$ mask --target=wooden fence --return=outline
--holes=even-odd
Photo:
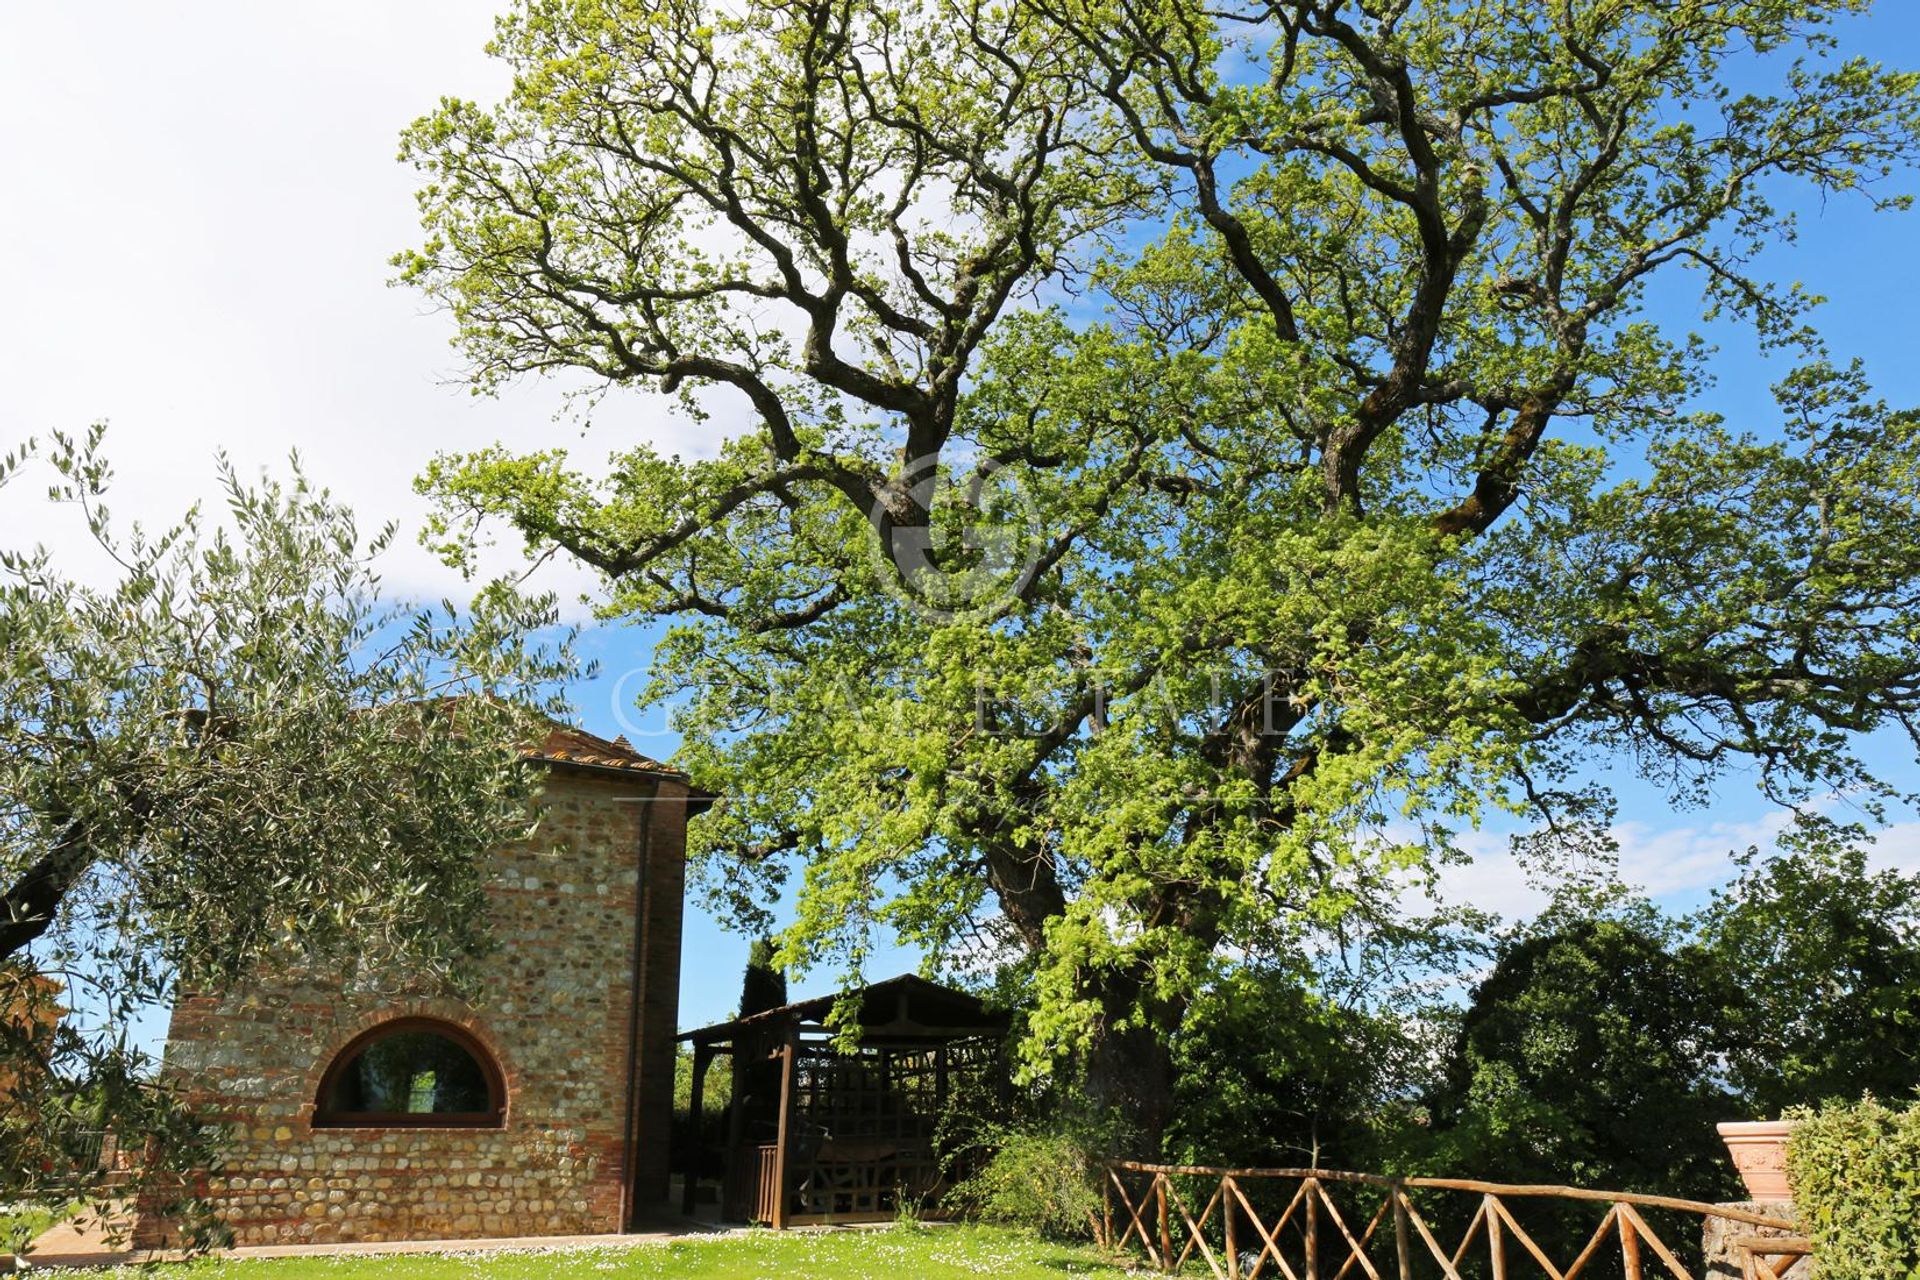
[[[1103,1244],[1119,1252],[1136,1246],[1156,1269],[1236,1280],[1425,1280],[1517,1280],[1540,1275],[1555,1280],[1664,1277],[1697,1280],[1672,1243],[1649,1220],[1649,1212],[1667,1222],[1674,1243],[1684,1228],[1697,1240],[1710,1222],[1725,1243],[1725,1260],[1742,1280],[1780,1280],[1803,1273],[1810,1248],[1790,1221],[1738,1209],[1660,1196],[1436,1178],[1396,1178],[1322,1170],[1234,1169],[1121,1162],[1107,1168],[1103,1219],[1096,1225]],[[1564,1239],[1571,1222],[1586,1242],[1575,1253],[1555,1258],[1536,1236]],[[1542,1214],[1551,1215],[1563,1230],[1553,1233],[1537,1230]]]

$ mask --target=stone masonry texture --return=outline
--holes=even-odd
[[[1763,1238],[1792,1234],[1718,1218],[1706,1218],[1703,1224],[1703,1249],[1706,1280],[1748,1280],[1744,1250],[1735,1246],[1735,1241],[1745,1238]],[[1743,1201],[1726,1206],[1793,1222],[1796,1218],[1792,1203],[1780,1201]],[[1782,1280],[1799,1280],[1812,1274],[1812,1259],[1801,1258],[1784,1271],[1774,1273]]]
[[[471,1001],[420,991],[380,973],[294,971],[258,975],[241,990],[181,996],[173,1012],[164,1066],[205,1118],[229,1134],[221,1166],[207,1174],[206,1190],[238,1245],[600,1233],[624,1230],[630,1207],[665,1199],[674,1066],[688,788],[683,778],[663,770],[645,778],[549,765],[542,820],[532,838],[496,853],[490,887],[495,944]],[[320,1078],[339,1051],[361,1033],[396,1018],[427,1017],[458,1024],[492,1052],[506,1083],[507,1107],[502,1128],[313,1128]],[[641,914],[638,1086],[628,1099],[636,912]],[[137,1245],[163,1241],[166,1223],[143,1213],[135,1230]]]

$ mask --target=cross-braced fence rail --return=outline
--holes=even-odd
[[[1684,1261],[1711,1222],[1722,1244],[1718,1276],[1773,1280],[1799,1275],[1811,1248],[1788,1220],[1740,1209],[1662,1196],[1438,1178],[1398,1178],[1323,1170],[1211,1168],[1122,1162],[1107,1168],[1103,1219],[1097,1225],[1103,1244],[1119,1252],[1138,1246],[1150,1264],[1164,1272],[1206,1273],[1223,1280],[1481,1280],[1578,1280],[1699,1279]]]

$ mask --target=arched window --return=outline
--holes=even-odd
[[[480,1042],[456,1025],[425,1019],[405,1019],[383,1024],[361,1035],[343,1049],[323,1075],[313,1122],[316,1127],[500,1127],[504,1119],[505,1091],[499,1070]]]

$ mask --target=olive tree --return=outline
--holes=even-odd
[[[224,524],[193,511],[163,533],[115,527],[103,502],[111,478],[98,432],[14,451],[0,466],[9,501],[34,466],[51,468],[50,501],[79,509],[103,572],[81,576],[43,547],[0,548],[0,1085],[0,1200],[67,1198],[99,1187],[94,1131],[112,1130],[128,1150],[144,1151],[150,1178],[203,1164],[210,1154],[195,1124],[158,1083],[130,1033],[131,1014],[176,989],[229,982],[271,958],[343,956],[363,964],[404,963],[427,979],[457,983],[486,942],[483,853],[529,829],[534,779],[517,755],[570,663],[564,646],[539,643],[552,604],[493,589],[469,612],[408,612],[382,602],[375,560],[393,531],[363,539],[349,510],[302,479],[245,483],[223,462]],[[13,528],[35,527],[51,509],[15,502]],[[68,1012],[57,1024],[33,1011],[56,997]]]

